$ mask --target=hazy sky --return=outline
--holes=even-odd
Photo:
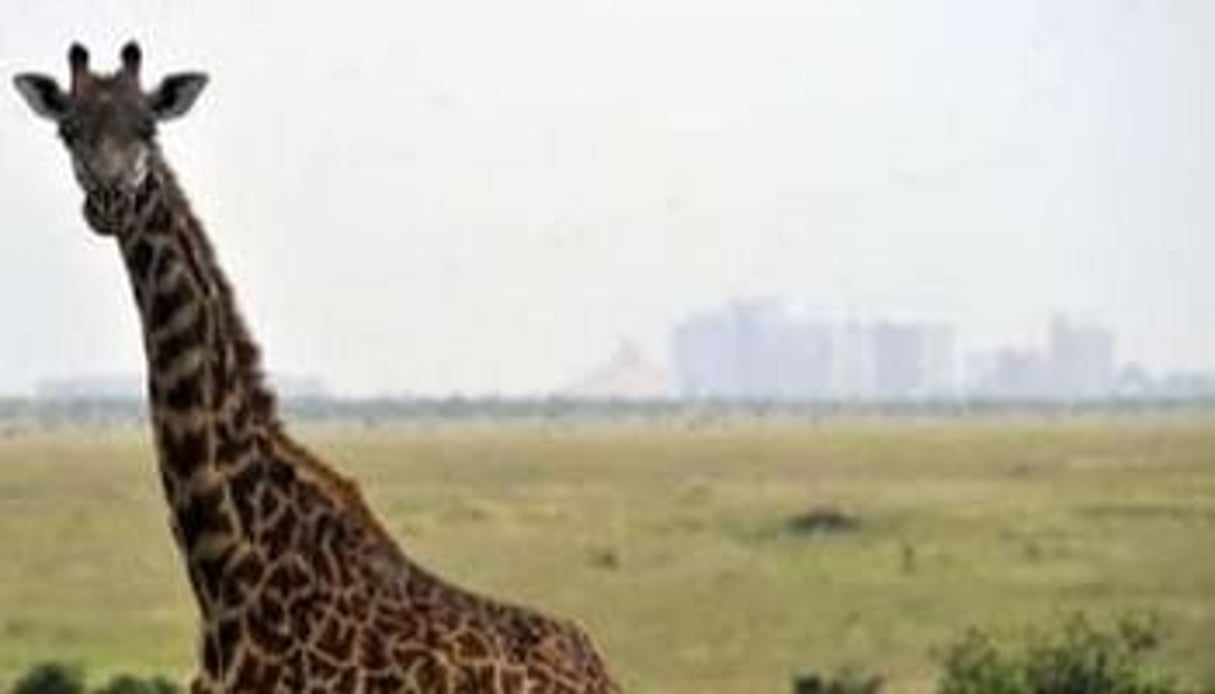
[[[682,314],[739,296],[772,296],[829,316],[919,316],[956,322],[971,344],[1031,340],[1056,308],[1116,328],[1122,357],[1175,367],[1215,368],[1215,65],[1215,4],[1205,0],[548,0],[408,2],[0,1],[0,70],[39,69],[65,78],[67,43],[78,38],[91,47],[96,65],[114,65],[121,42],[134,36],[144,44],[146,77],[177,69],[207,69],[213,80],[191,116],[163,130],[164,147],[213,237],[273,371],[317,375],[342,392],[527,392],[557,387],[609,354],[618,338],[636,338],[655,358],[664,356],[667,325]],[[66,156],[48,124],[35,119],[7,85],[0,111],[0,392],[27,392],[39,379],[72,374],[136,373],[143,369],[137,321],[115,247],[85,230]]]

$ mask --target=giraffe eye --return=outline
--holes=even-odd
[[[80,130],[79,125],[71,121],[64,121],[60,123],[59,131],[60,135],[66,143],[71,144],[78,140],[80,136]]]
[[[151,139],[155,134],[155,123],[150,119],[145,119],[140,121],[136,126],[136,134],[143,139]]]

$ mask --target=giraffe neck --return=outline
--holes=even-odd
[[[126,230],[120,244],[142,322],[153,414],[173,416],[202,411],[214,414],[232,414],[242,409],[268,426],[277,422],[275,399],[263,380],[260,353],[239,312],[229,282],[218,264],[212,246],[166,164],[157,155],[142,188],[133,196],[123,220]]]
[[[217,263],[211,246],[165,162],[156,155],[143,187],[122,207],[120,245],[141,319],[146,353],[150,409],[160,468],[177,543],[186,561],[194,591],[205,617],[220,604],[219,588],[243,555],[259,551],[252,543],[259,514],[254,499],[271,479],[258,464],[279,433],[275,402],[262,377],[258,351],[238,311],[229,285]]]

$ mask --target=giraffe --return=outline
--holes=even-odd
[[[157,144],[157,125],[186,114],[208,81],[204,73],[171,74],[149,92],[140,85],[141,49],[132,41],[121,49],[121,68],[109,74],[90,71],[87,49],[74,43],[67,54],[72,78],[65,92],[52,77],[34,73],[16,75],[14,84],[36,114],[56,122],[84,195],[84,220],[95,233],[117,240],[140,316],[147,364],[151,426],[174,539],[185,566],[199,614],[198,664],[189,685],[192,692],[446,692],[612,694],[620,691],[589,638],[575,623],[470,592],[437,576],[408,557],[372,513],[355,484],[319,460],[286,433],[259,354],[210,243]]]

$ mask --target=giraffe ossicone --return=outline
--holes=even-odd
[[[156,143],[157,124],[186,114],[208,82],[202,73],[172,74],[150,91],[141,86],[141,49],[132,41],[121,50],[121,67],[109,75],[92,72],[86,48],[74,43],[69,50],[70,86],[65,91],[53,77],[28,72],[15,77],[15,85],[36,113],[56,123],[85,196],[85,220],[97,232],[115,238],[125,262],[143,330],[152,426],[172,527],[200,612],[199,664],[191,685],[192,692],[442,692],[611,694],[619,691],[589,638],[575,623],[478,595],[447,582],[411,560],[384,529],[352,483],[309,453],[286,434],[262,372],[261,359],[208,239]]]

